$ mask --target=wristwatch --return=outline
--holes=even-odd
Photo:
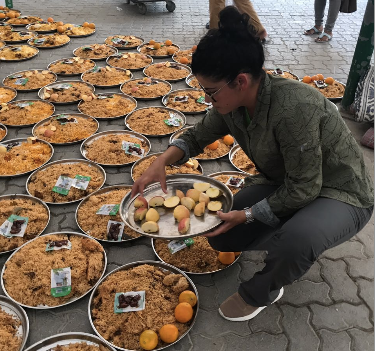
[[[248,224],[254,222],[254,218],[252,214],[251,208],[247,207],[244,208],[246,219],[245,224]]]

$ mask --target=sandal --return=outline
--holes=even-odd
[[[315,27],[310,28],[312,29],[307,30],[306,29],[304,33],[302,34],[306,35],[309,35],[320,34],[323,32],[319,30],[314,26]]]
[[[330,35],[325,32],[324,32],[320,34],[319,37],[315,39],[315,42],[320,43],[325,43],[331,40],[332,39],[332,35]],[[327,39],[323,38],[326,37]]]

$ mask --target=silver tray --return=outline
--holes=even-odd
[[[43,140],[39,139],[37,140],[46,144],[50,147],[51,151],[51,155],[47,161],[45,163],[38,167],[19,174],[11,175],[0,175],[0,180],[1,178],[10,177],[16,177],[25,175],[31,172],[33,172],[44,166],[50,161],[53,156],[54,152],[54,149],[51,144]],[[27,142],[27,138],[18,138],[16,139],[12,139],[4,141],[1,142],[1,144],[6,146],[8,143],[15,142],[19,142],[19,143],[23,142]]]
[[[128,95],[121,93],[98,93],[100,94],[96,94],[96,96],[107,95],[118,95],[125,96],[126,98],[136,104],[134,108],[133,111],[129,112],[129,114],[133,112],[137,107],[137,101],[132,97]],[[122,114],[117,116],[111,117],[99,117],[89,116],[94,118],[100,121],[101,120],[112,120],[124,117],[127,114]],[[79,112],[83,113],[85,113],[81,111],[80,106],[82,102],[82,100],[78,105],[77,109],[78,107]]]
[[[287,70],[280,69],[284,72],[286,72],[290,74],[295,77],[298,82],[300,79],[297,75]],[[263,70],[268,71],[273,71],[277,68],[274,69],[266,68]]]
[[[0,48],[2,48],[7,45],[6,44],[4,41],[0,40]]]
[[[54,73],[59,76],[69,77],[80,76],[80,75],[85,72],[79,72],[81,73],[68,74],[58,73]],[[48,71],[49,70],[51,65],[55,64],[61,61],[70,59],[72,58],[61,58],[63,59],[59,59],[52,62],[47,66]],[[88,60],[95,64],[96,65],[94,61],[90,59],[85,59],[83,60]]]
[[[229,158],[230,162],[234,168],[236,168],[239,172],[244,173],[250,176],[252,176],[255,174],[251,174],[244,171],[239,168],[234,164],[232,160],[235,154],[241,149],[242,149],[240,145],[236,144],[238,145],[233,146],[229,153]]]
[[[98,190],[92,193],[83,199],[79,204],[76,210],[75,214],[75,218],[77,225],[81,231],[87,235],[88,236],[98,241],[101,241],[115,244],[118,243],[135,240],[139,238],[140,237],[134,238],[133,238],[124,233],[123,232],[122,240],[117,242],[115,241],[104,239],[100,239],[90,235],[80,226],[78,219],[78,212],[81,206],[87,202],[92,195],[98,195],[107,193],[117,189],[126,188],[124,189],[130,188],[131,190],[132,185],[116,185],[112,186],[109,186]]]
[[[0,129],[5,130],[5,134],[3,138],[0,139],[0,142],[5,139],[8,133],[7,127],[4,125],[0,123]]]
[[[84,75],[87,73],[92,73],[93,69],[95,69],[95,66],[94,68],[87,71],[81,74],[81,80],[87,83],[91,84],[96,87],[101,88],[116,88],[125,83],[123,83],[108,85],[100,85],[87,82],[89,81],[84,80]],[[130,71],[125,69],[114,67],[111,68],[118,70],[119,71],[125,71],[123,72]],[[130,81],[133,77],[133,74],[130,72]],[[105,67],[98,67],[99,69]]]
[[[162,98],[162,95],[160,95],[160,96],[148,98],[144,98],[134,97],[134,99],[141,101],[149,101],[158,99]],[[153,78],[150,79],[153,81],[161,82],[168,85],[170,89],[169,91],[170,93],[172,89],[172,85],[168,82],[164,80]],[[122,91],[123,86],[132,81],[139,80],[143,79],[141,78],[134,78],[136,79],[132,79],[126,82],[121,85],[120,90]]]
[[[186,77],[185,81],[187,85],[191,88],[198,89],[190,84],[191,82],[195,77],[195,75],[191,74],[187,77]]]
[[[111,134],[120,134],[129,135],[139,139],[145,142],[147,145],[149,149],[144,155],[141,159],[148,155],[151,150],[151,144],[149,140],[143,135],[142,134],[131,131],[123,130],[107,130],[109,131],[105,131],[95,134],[94,134],[83,141],[80,148],[80,151],[83,157],[88,160],[92,162],[94,162],[102,166],[111,167],[116,167],[125,166],[134,163],[134,162],[135,161],[122,164],[109,164],[99,163],[90,159],[86,157],[87,153],[85,149],[86,146],[92,144],[95,140],[99,139],[104,136]]]
[[[13,88],[7,86],[3,86],[0,88],[11,90],[15,93],[15,96],[9,101],[5,103],[9,103],[15,100],[17,96],[17,90]]]
[[[28,17],[30,16],[37,17],[39,16],[27,15],[22,15],[22,13],[21,12],[17,10],[11,9],[11,11],[16,11],[20,13],[20,17]],[[24,27],[28,24],[11,24],[12,26],[17,27]],[[9,18],[5,18],[6,22],[7,21],[11,18],[7,17]],[[41,19],[40,16],[39,18]]]
[[[172,55],[172,60],[177,63],[181,63],[178,61],[177,61],[176,57],[176,53],[180,52],[178,51]],[[187,63],[186,65],[190,66],[192,64]],[[182,51],[186,51],[189,49],[185,50],[179,50]]]
[[[107,265],[107,259],[106,252],[99,242],[99,244],[102,248],[103,257],[104,263],[103,271],[97,283],[81,296],[73,299],[63,304],[56,306],[49,306],[43,305],[35,306],[31,306],[23,304],[13,299],[8,293],[5,287],[4,278],[3,278],[7,262],[21,249],[35,240],[41,237],[58,234],[71,235],[84,237],[88,239],[95,240],[90,237],[86,235],[81,233],[65,231],[55,232],[42,235],[24,244],[15,251],[9,256],[7,260],[4,264],[1,273],[1,286],[6,296],[14,302],[19,305],[27,308],[41,310],[52,309],[68,305],[82,298],[88,294],[92,289],[94,289],[101,280],[105,273]]]
[[[23,350],[25,346],[28,337],[29,331],[29,320],[27,315],[23,308],[16,303],[15,303],[10,299],[4,296],[0,295],[0,308],[5,312],[13,316],[13,317],[21,322],[21,324],[18,328],[16,336],[19,336],[22,340],[21,347],[20,345],[19,351]]]
[[[242,254],[238,255],[232,263],[221,269],[213,270],[215,271],[203,272],[196,272],[186,271],[180,268],[176,267],[182,271],[187,274],[198,275],[202,275],[209,274],[217,272],[224,270],[228,268],[237,262],[241,255]],[[154,238],[151,238],[151,242],[152,248],[157,258],[162,262],[169,264],[169,263],[165,261],[159,256],[157,252],[154,244],[155,240]]]
[[[147,64],[144,66],[140,68],[125,68],[133,72],[137,71],[141,71],[142,70],[146,67],[154,62],[152,57],[148,55],[144,54],[150,59],[151,59],[151,63]],[[118,66],[111,65],[109,62],[110,58],[115,57],[117,57],[114,55],[110,55],[106,60],[106,64],[110,66],[111,67],[116,67]],[[121,55],[130,54],[128,53],[121,53]],[[119,67],[117,68],[121,68],[123,67]],[[139,54],[138,51],[137,54]]]
[[[90,36],[95,34],[96,33],[96,29],[94,29],[94,31],[92,33],[80,35],[71,35],[65,34],[65,30],[63,34],[67,35],[72,38],[82,38]],[[73,26],[77,27],[81,25],[79,25],[73,24]]]
[[[28,186],[31,180],[31,178],[39,172],[49,167],[50,166],[58,164],[65,164],[84,163],[89,165],[99,170],[103,177],[103,181],[102,183],[97,190],[101,189],[105,183],[106,179],[106,174],[104,169],[100,166],[90,161],[82,159],[63,159],[46,164],[35,171],[29,176],[26,182],[26,190],[29,195],[33,196],[29,191]],[[76,200],[61,202],[53,202],[43,201],[48,204],[59,205],[63,205],[77,202],[82,200],[85,197],[82,197]]]
[[[19,62],[29,60],[33,58],[38,55],[39,51],[39,49],[35,47],[32,48],[35,49],[35,54],[27,58],[16,59],[14,60],[6,59],[4,60],[0,59],[0,62]],[[5,48],[10,47],[14,47],[21,46],[22,44],[20,45],[8,45],[4,47],[0,48],[0,53]]]
[[[49,351],[53,348],[59,345],[67,345],[75,343],[85,342],[93,345],[100,346],[100,345],[105,347],[110,351],[115,351],[115,349],[109,346],[96,336],[90,334],[78,332],[74,332],[70,333],[59,334],[55,335],[42,340],[34,344],[24,351]]]
[[[162,55],[158,56],[156,55],[146,54],[149,55],[153,58],[168,58],[173,56],[173,54],[171,55],[167,54],[169,55]],[[137,48],[137,51],[143,54],[141,51],[141,49],[145,46],[150,45],[149,43],[145,43],[141,45],[140,44]],[[180,49],[180,47],[178,45],[174,44],[170,45],[178,48],[178,52]]]
[[[125,119],[125,126],[129,129],[135,132],[140,133],[135,130],[134,130],[129,126],[127,121],[130,116],[137,111],[139,111],[145,109],[153,108],[157,108],[169,111],[179,115],[180,116],[182,120],[182,124],[178,130],[182,129],[186,124],[186,119],[185,115],[181,112],[167,107],[154,106],[150,106],[148,107],[140,108],[135,110],[128,114],[126,118]],[[154,134],[150,134],[142,133],[144,135],[148,137],[162,137],[167,136],[172,134],[177,131],[173,131],[173,132],[165,134],[159,135]]]
[[[342,100],[343,96],[339,96],[341,97],[327,97],[328,100],[332,102],[338,102]],[[342,85],[346,88],[346,84],[341,82],[337,80],[334,80],[338,83]],[[300,82],[302,82],[302,79],[299,79]],[[335,105],[335,106],[337,109],[339,108]],[[318,88],[317,90],[319,90]]]
[[[94,134],[98,131],[99,127],[99,125],[98,121],[94,118],[90,116],[84,115],[86,114],[76,113],[67,113],[63,115],[76,117],[80,117],[86,119],[90,119],[94,121],[96,123],[97,127],[93,134]],[[37,137],[35,131],[36,129],[42,125],[58,115],[53,115],[41,121],[36,124],[35,125],[32,130],[32,134],[36,137]],[[78,143],[82,142],[84,139],[83,137],[82,139],[70,142],[60,143],[55,143],[51,142],[50,144],[55,145],[69,145]]]
[[[194,315],[191,321],[189,321],[190,325],[187,331],[179,338],[174,342],[166,345],[159,348],[155,348],[154,351],[158,351],[164,349],[173,345],[177,343],[187,335],[190,331],[194,325],[199,309],[199,297],[198,292],[192,280],[182,271],[171,265],[165,263],[154,261],[147,260],[145,261],[140,261],[129,263],[114,270],[107,274],[97,285],[94,289],[90,297],[88,310],[89,318],[91,326],[100,339],[104,341],[106,344],[116,348],[117,350],[128,351],[132,351],[117,346],[109,342],[102,337],[94,326],[93,319],[91,312],[93,308],[93,301],[97,290],[101,283],[102,283],[111,275],[119,271],[128,270],[134,267],[146,264],[161,268],[163,270],[169,271],[176,274],[180,274],[184,276],[187,280],[189,284],[189,289],[194,292],[197,298],[197,304],[193,307],[194,311]]]
[[[208,177],[215,178],[218,176],[222,176],[239,177],[245,177],[252,176],[242,171],[221,171],[223,172],[218,172],[208,175]],[[239,188],[233,187],[233,189],[238,189],[240,190],[244,187]],[[231,186],[230,188],[227,184],[226,186],[231,190]]]
[[[49,208],[46,203],[45,203],[41,200],[35,197],[29,195],[21,194],[13,194],[9,195],[4,195],[0,196],[0,201],[3,200],[12,199],[10,200],[19,199],[28,199],[40,204],[41,205],[47,210],[48,216],[48,220],[45,226],[36,237],[39,237],[44,231],[48,225],[50,221],[50,212]],[[6,251],[2,251],[1,250],[0,255],[8,253],[13,251],[17,249],[17,248]]]
[[[48,49],[52,49],[59,48],[65,46],[69,44],[71,40],[70,41],[70,36],[68,41],[65,43],[58,45],[51,46],[37,45],[33,43],[33,40],[38,39],[36,38],[29,39],[27,42],[28,44],[29,45],[35,48],[44,49],[42,50]]]
[[[53,33],[57,31],[56,29],[54,30],[46,30],[46,31],[34,29],[35,30],[30,29],[30,27],[36,24],[39,24],[37,23],[31,23],[33,24],[28,24],[26,27],[26,29],[32,31],[42,34],[46,34]]]
[[[178,63],[173,62],[172,64],[177,65],[183,67],[183,69],[185,69],[186,71],[188,71],[188,75],[190,75],[192,73],[191,68],[189,66]],[[180,78],[179,79],[163,79],[169,82],[178,82],[186,79],[186,77]],[[156,78],[156,77],[152,77],[146,74],[146,69],[152,65],[158,64],[159,62],[158,63],[153,63],[145,67],[143,70],[143,73],[146,76],[151,78]],[[163,62],[160,62],[160,63],[163,63]],[[160,79],[160,78],[157,78],[157,79]]]
[[[26,102],[40,102],[40,100],[18,100],[8,103],[11,104],[16,104]],[[18,125],[6,125],[10,128],[27,127],[29,127],[34,125],[37,123],[30,123],[32,124]],[[45,103],[47,103],[53,107],[53,111],[51,115],[52,116],[54,114],[55,110],[55,108],[53,104],[47,101],[42,101]]]
[[[95,87],[90,84],[86,82],[83,82],[79,80],[68,80],[64,81],[57,81],[53,83],[47,85],[38,90],[38,95],[41,100],[48,101],[44,99],[44,93],[43,89],[47,88],[48,87],[52,87],[57,84],[70,83],[76,83],[78,82],[87,85],[90,89],[91,87],[91,92],[94,93],[95,89]],[[53,104],[58,105],[68,105],[77,103],[81,101],[81,99],[76,100],[67,102],[55,102],[54,100]]]
[[[172,94],[180,92],[197,91],[201,91],[202,93],[203,98],[205,95],[204,91],[201,89],[191,88],[187,88],[189,89],[180,89],[174,90],[164,96],[163,95],[162,101],[163,105],[167,107],[167,103],[170,96]],[[207,113],[207,108],[210,106],[212,106],[212,103],[211,105],[201,104],[205,106],[205,109],[201,111],[194,112],[190,111],[179,111],[187,115],[194,115],[198,114]]]
[[[98,61],[105,60],[109,57],[113,55],[118,53],[118,50],[114,47],[107,45],[113,50],[113,54],[112,52],[108,57],[98,58],[84,58],[85,59],[89,59],[94,61]],[[82,46],[77,48],[73,50],[73,52],[74,56],[79,57],[81,56],[76,55],[76,51],[82,47],[84,46],[84,45]],[[90,45],[85,45],[87,46],[94,45],[92,44],[88,44]],[[99,44],[101,45],[105,45],[107,44]],[[80,57],[82,58],[84,57]]]
[[[9,24],[3,21],[6,19],[2,19],[1,21],[0,19],[0,27],[6,26],[10,26],[12,30],[12,25]]]
[[[19,44],[27,42],[30,39],[15,40],[17,41],[3,40],[5,39],[1,40],[7,44],[11,44],[9,45],[15,44]],[[25,32],[25,31],[13,31],[16,32]],[[35,33],[31,31],[27,31],[29,33]]]
[[[196,217],[192,212],[190,215],[190,228],[187,234],[179,234],[176,222],[173,215],[173,209],[169,209],[161,208],[160,215],[160,219],[158,223],[159,227],[159,232],[155,233],[146,233],[142,231],[139,224],[135,222],[133,217],[135,209],[134,206],[134,201],[137,196],[131,199],[129,193],[124,198],[120,206],[120,215],[123,221],[133,229],[142,235],[154,238],[173,240],[176,239],[184,239],[204,234],[210,232],[222,223],[219,217],[214,213],[206,210],[204,216],[200,217]],[[185,194],[188,189],[193,189],[193,182],[209,182],[212,186],[221,190],[223,194],[218,198],[223,204],[222,212],[228,212],[232,209],[233,203],[233,196],[230,190],[222,183],[212,178],[194,174],[178,174],[167,176],[166,179],[168,194],[164,193],[159,183],[155,183],[148,186],[143,193],[144,197],[148,200],[155,196],[169,197],[174,195],[176,189],[181,189]]]
[[[112,46],[120,50],[128,50],[137,49],[139,46],[144,44],[144,39],[140,37],[136,36],[133,36],[134,38],[139,39],[142,41],[142,44],[134,46],[127,46],[129,47],[123,46],[114,46],[112,43],[111,47]],[[106,40],[110,37],[108,37],[104,40]],[[109,35],[112,36],[117,36],[115,35]],[[122,34],[118,34],[116,35],[120,35]]]
[[[24,73],[26,72],[35,71],[41,72],[43,71],[47,71],[44,69],[29,69],[31,70],[26,70],[15,72],[5,77],[2,82],[5,87],[7,87],[5,84],[5,80],[11,76]],[[8,87],[15,90],[19,90],[21,92],[32,92],[37,91],[43,87],[43,86],[38,88],[32,89],[19,89]],[[57,81],[57,75],[54,73],[50,71],[48,72],[52,74],[53,74],[55,78],[55,81],[49,84],[52,84]]]

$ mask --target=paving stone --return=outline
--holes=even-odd
[[[357,283],[359,286],[359,296],[365,301],[367,305],[371,310],[371,311],[373,315],[374,307],[374,283],[363,279],[359,279],[358,278]]]
[[[151,248],[144,245],[140,245],[136,247],[128,247],[125,251],[124,247],[118,246],[113,246],[109,248],[108,256],[110,257],[109,262],[117,264],[124,265],[131,262],[149,260],[155,261],[155,254]]]
[[[325,251],[322,255],[323,258],[334,259],[339,259],[345,257],[352,257],[360,259],[362,259],[366,258],[366,257],[363,252],[363,246],[360,242],[356,241],[350,242],[352,241],[347,241],[329,250]]]
[[[352,351],[373,351],[374,349],[374,336],[373,331],[371,332],[367,332],[357,329],[353,328],[348,330],[348,334],[352,337],[353,341],[352,342]]]
[[[299,280],[306,280],[311,281],[316,283],[323,282],[323,278],[321,276],[321,267],[318,262],[315,262],[311,267]]]
[[[296,308],[291,306],[284,305],[279,307],[283,310],[283,316],[281,322],[285,331],[288,336],[290,343],[289,347],[290,351],[298,351],[303,349],[305,351],[314,351],[318,350],[319,344],[319,339],[312,327],[310,323],[310,312],[307,307]]]
[[[350,277],[351,276],[355,278],[360,278],[358,277],[369,279],[374,279],[374,258],[364,259],[361,260],[353,258],[346,258],[345,260],[348,264]]]
[[[204,335],[191,333],[192,335],[190,336],[193,348],[191,349],[194,350],[216,350],[220,351],[223,350],[224,346],[224,338],[222,337],[208,337]],[[189,349],[181,349],[181,351],[184,351]]]
[[[330,295],[334,301],[340,301],[344,300],[348,302],[355,303],[360,302],[359,298],[357,294],[357,287],[353,280],[349,276],[346,272],[347,267],[344,261],[340,260],[336,261],[332,261],[324,259],[321,259],[320,262],[322,265],[322,273],[326,282],[330,285],[331,289],[330,291]]]
[[[275,334],[282,333],[283,331],[280,325],[281,315],[280,311],[276,305],[277,304],[272,304],[265,309],[254,318],[249,321],[249,325],[252,332],[255,333],[259,332],[263,332],[271,334]]]
[[[339,331],[353,327],[368,329],[372,328],[372,325],[369,320],[369,312],[366,306],[362,305],[355,306],[347,303],[338,303],[327,307],[316,304],[309,305],[313,312],[312,325],[318,329],[324,328]]]
[[[219,304],[218,304],[216,296],[217,296],[217,292],[215,288],[211,286],[204,286],[197,284],[196,283],[196,287],[198,291],[199,297],[199,307],[202,309],[207,310],[205,311],[213,310],[217,311]]]
[[[332,332],[327,330],[320,330],[319,333],[322,340],[322,347],[321,349],[325,351],[338,351],[336,350],[345,351],[351,351],[351,340],[349,336],[345,331],[337,333]]]
[[[247,260],[259,263],[263,262],[266,256],[266,251],[253,250],[251,251],[244,251],[241,256],[242,261],[243,260]]]
[[[251,261],[247,261],[243,260],[244,261],[240,262],[241,267],[240,280],[244,282],[249,280],[253,277],[255,273],[262,270],[265,265],[264,263],[255,262]]]
[[[237,291],[240,283],[239,276],[240,270],[240,266],[237,262],[230,267],[222,271],[215,273],[213,279],[217,288],[218,292],[217,298],[219,304],[220,304],[231,295]]]
[[[367,257],[374,257],[374,230],[373,232],[374,224],[374,217],[372,217],[369,223],[370,225],[365,227],[361,232],[356,235],[356,239],[357,238],[363,243],[364,251]]]
[[[267,351],[282,351],[287,350],[288,341],[284,334],[276,335],[272,335],[265,333],[257,333],[243,337],[232,334],[225,335],[225,351],[242,351],[246,350]]]
[[[281,303],[289,303],[294,305],[298,305],[307,304],[313,302],[318,302],[324,304],[328,304],[332,302],[331,298],[329,296],[329,287],[325,282],[315,283],[310,281],[304,280],[302,281],[297,281],[290,285],[284,287],[284,294],[281,300]]]
[[[206,274],[204,275],[190,275],[190,277],[195,284],[198,284],[207,287],[212,286],[216,283],[214,283],[213,276],[215,274]]]

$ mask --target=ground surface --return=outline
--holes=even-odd
[[[252,277],[255,272],[263,267],[264,252],[245,252],[239,261],[227,270],[211,275],[192,276],[200,295],[200,310],[196,323],[188,336],[169,349],[174,350],[200,350],[314,351],[318,350],[331,351],[373,351],[373,254],[373,219],[362,231],[350,241],[324,253],[307,274],[299,281],[285,288],[284,297],[276,304],[268,308],[250,322],[233,323],[222,320],[217,311],[218,306],[226,297],[235,292],[239,283]],[[41,51],[38,58],[18,64],[0,63],[0,78],[17,71],[28,68],[45,68],[50,62],[63,57],[70,57],[73,49],[83,44],[101,42],[111,34],[124,34],[137,35],[147,39],[170,39],[184,49],[193,46],[205,32],[204,26],[208,20],[208,1],[198,0],[176,0],[177,10],[173,13],[167,13],[164,3],[149,5],[149,12],[144,16],[138,13],[137,8],[116,0],[46,1],[14,0],[15,7],[30,15],[52,16],[57,20],[68,21],[73,23],[96,22],[97,34],[86,39],[73,39],[68,46],[55,50]],[[312,37],[303,37],[302,32],[313,25],[313,2],[306,0],[257,1],[253,2],[272,39],[266,46],[267,66],[288,69],[300,76],[319,73],[332,76],[341,81],[346,81],[366,4],[365,0],[358,0],[358,12],[349,15],[339,14],[333,40],[327,44],[315,44]],[[93,333],[87,315],[88,296],[66,307],[46,311],[26,309],[32,326],[27,346],[53,334],[74,331]],[[149,239],[144,238],[122,245],[105,245],[108,259],[108,271],[127,263],[140,260],[155,259]],[[51,207],[52,217],[46,232],[67,231],[79,231],[75,221],[76,204]],[[106,169],[107,177],[106,185],[131,184],[130,167]],[[26,176],[1,180],[0,185],[0,194],[25,193]],[[62,147],[56,147],[53,159],[81,158],[78,145]],[[232,166],[227,159],[204,162],[204,173],[208,174],[222,170],[231,170]],[[32,128],[11,128],[7,139],[29,136]],[[100,122],[100,131],[123,128],[123,119],[109,122]],[[346,121],[358,141],[368,126]],[[167,147],[168,138],[152,139],[152,152],[162,151]],[[373,151],[363,148],[366,162],[373,171]],[[68,107],[57,107],[57,113],[77,111],[75,105]],[[188,124],[194,124],[202,115],[187,117]],[[36,93],[20,94],[19,98],[37,98]],[[1,255],[0,263],[1,268],[9,255]],[[178,83],[175,88],[184,87],[184,83]],[[139,103],[140,108],[150,103]]]

